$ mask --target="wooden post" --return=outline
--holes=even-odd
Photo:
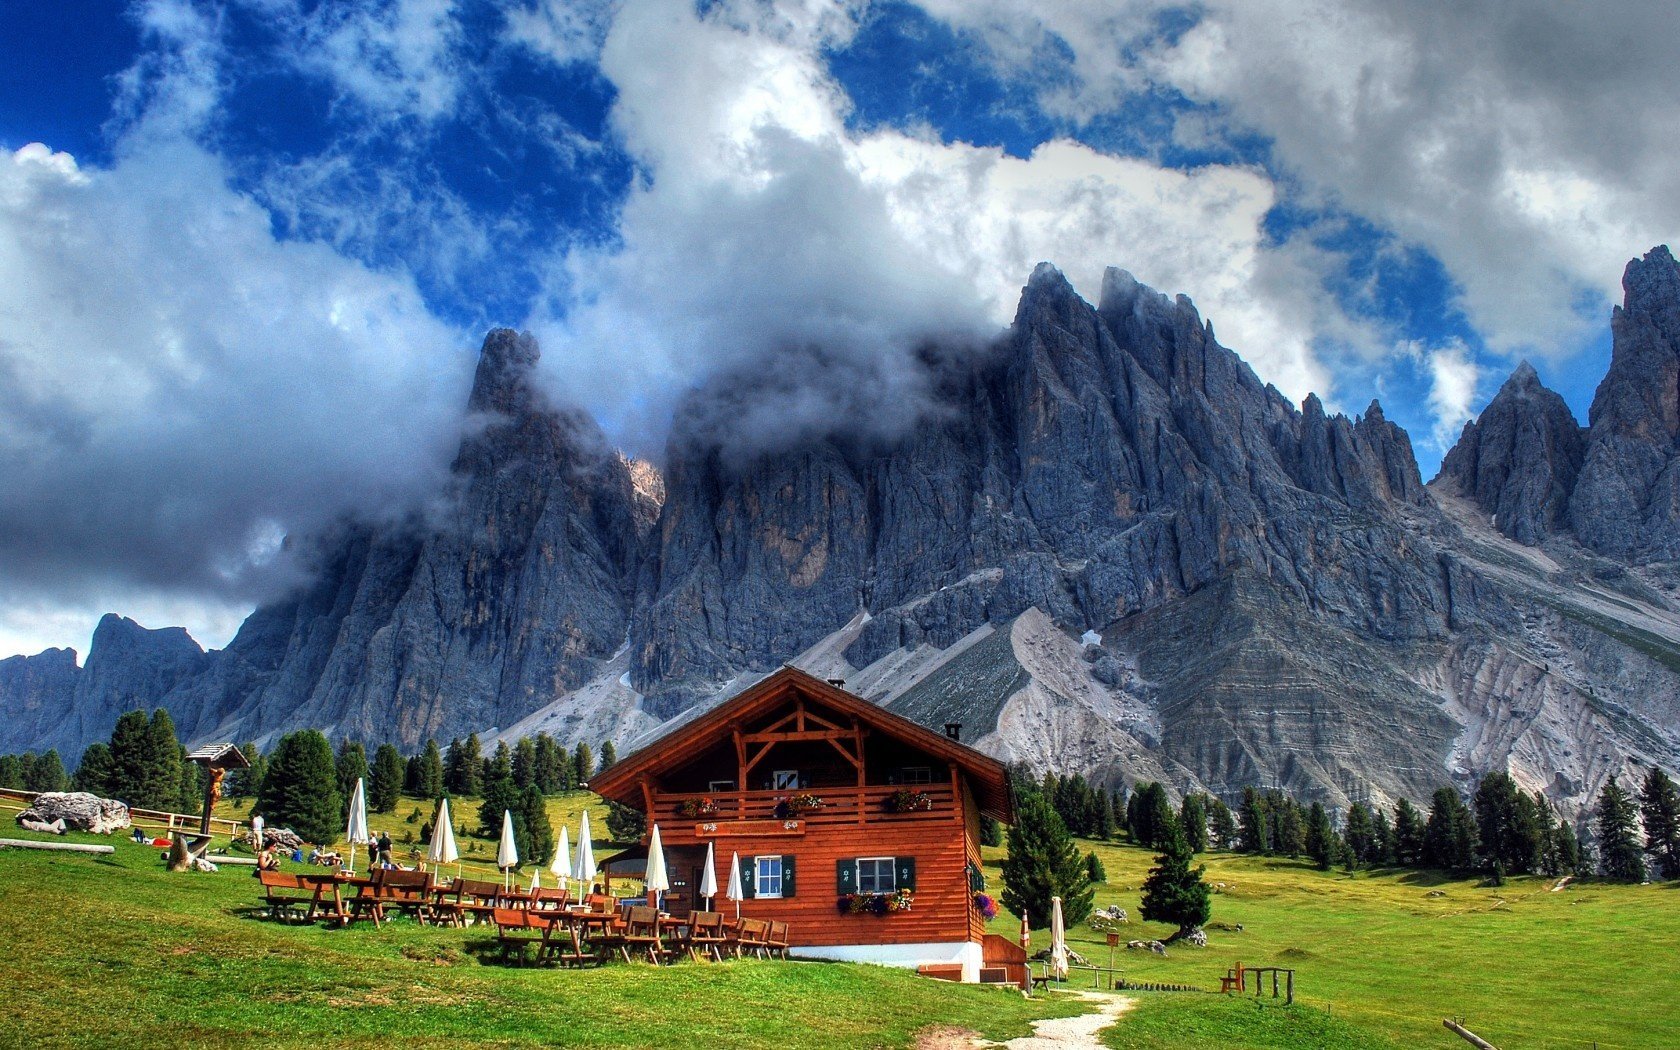
[[[1480,1037],[1449,1017],[1443,1021],[1445,1027],[1481,1050],[1497,1050],[1497,1047]]]
[[[1293,1005],[1293,969],[1286,971],[1287,977],[1287,1000],[1286,1005]]]

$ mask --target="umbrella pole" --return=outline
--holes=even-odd
[[[349,865],[344,869],[347,871],[353,873],[354,869],[355,844],[352,839],[350,844],[349,855]]]

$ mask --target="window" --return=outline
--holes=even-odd
[[[858,893],[888,893],[895,890],[895,857],[878,857],[876,858],[858,858],[857,865]]]
[[[735,781],[731,779],[727,780],[711,780],[708,784],[708,791],[715,792],[729,792],[735,790]]]
[[[754,898],[779,898],[783,896],[783,859],[781,855],[755,856],[754,870],[755,876]]]
[[[801,787],[799,770],[777,770],[773,772],[772,789],[777,790],[791,790]]]
[[[916,766],[914,767],[905,767],[902,771],[902,783],[907,784],[931,784],[933,780],[931,768],[926,766]]]

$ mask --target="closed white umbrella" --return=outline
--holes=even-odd
[[[1069,973],[1069,964],[1068,949],[1066,941],[1061,896],[1052,896],[1050,961],[1051,975],[1059,981],[1065,981]]]
[[[368,836],[364,788],[362,779],[358,777],[350,801],[347,834],[350,846],[350,862],[347,869],[354,871],[354,858],[356,845],[360,842],[367,842]]]
[[[650,904],[657,908],[660,902],[659,895],[669,889],[669,878],[658,825],[654,823],[649,844],[649,850],[644,881]]]
[[[504,888],[508,886],[510,871],[519,864],[519,858],[514,839],[514,833],[510,810],[504,810],[504,818],[496,860],[497,867],[504,872]]]
[[[735,902],[736,919],[740,918],[740,902],[743,898],[742,876],[739,861],[738,852],[732,852],[731,869],[726,891],[726,898]]]
[[[580,823],[580,829],[572,875],[580,884],[579,893],[587,893],[591,888],[597,869],[591,842],[589,815],[586,809]]]
[[[562,889],[566,888],[570,875],[571,855],[571,846],[568,826],[562,825],[560,831],[559,838],[550,867],[550,871],[555,877],[557,886]]]
[[[453,832],[447,798],[440,799],[428,851],[428,859],[432,864],[435,872],[440,866],[453,862],[458,864],[457,878],[459,874],[459,864],[460,858]]]
[[[717,895],[717,882],[715,874],[714,845],[712,841],[708,841],[704,867],[698,892],[707,901],[707,910],[711,910],[713,898]]]
[[[541,868],[534,865],[530,884],[528,888],[532,893],[541,887],[540,876]]]

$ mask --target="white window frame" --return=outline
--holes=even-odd
[[[930,785],[934,782],[932,768],[928,766],[910,766],[902,768],[902,780],[905,785]]]
[[[763,855],[754,857],[754,899],[779,899],[783,897],[784,874],[783,855]],[[775,872],[773,876],[766,875],[765,866],[766,861],[775,861]],[[774,879],[775,888],[773,892],[766,889],[766,881],[769,877]]]
[[[732,778],[723,780],[711,780],[708,784],[708,792],[732,792],[736,790],[735,782]]]
[[[802,786],[800,772],[797,768],[792,770],[774,770],[772,774],[772,790],[797,790]]]
[[[856,859],[856,876],[859,893],[893,893],[896,889],[896,857],[861,857]],[[886,886],[880,885],[880,874],[877,870],[873,875],[875,882],[873,889],[865,886],[864,864],[876,864],[884,861],[886,868]]]

